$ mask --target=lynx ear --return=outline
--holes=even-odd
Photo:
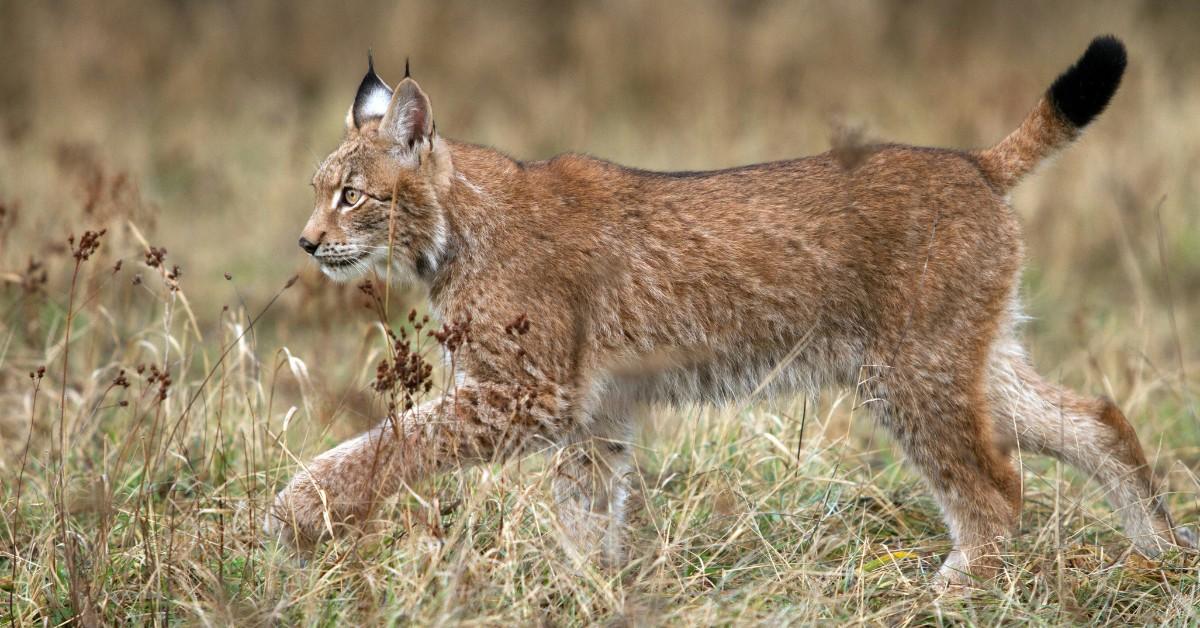
[[[393,91],[376,74],[373,67],[373,57],[369,51],[368,57],[369,68],[360,84],[353,104],[347,117],[347,127],[361,128],[364,123],[370,120],[382,118],[387,112],[389,103],[393,95]]]
[[[397,86],[379,128],[380,137],[389,140],[399,147],[410,148],[420,141],[430,138],[433,132],[433,123],[430,100],[415,81],[408,75],[406,62],[406,76]]]

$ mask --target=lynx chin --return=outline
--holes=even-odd
[[[573,153],[525,163],[490,148],[446,139],[435,130],[430,99],[408,74],[392,88],[369,67],[345,120],[345,138],[312,177],[317,202],[298,242],[330,278],[343,282],[372,271],[424,287],[435,315],[445,321],[471,320],[472,342],[455,353],[457,391],[389,419],[307,463],[277,496],[266,522],[268,532],[299,548],[369,523],[376,504],[427,475],[542,450],[554,453],[553,491],[567,548],[574,556],[620,562],[635,410],[645,404],[723,403],[745,397],[765,383],[772,394],[790,394],[828,386],[857,387],[876,419],[893,436],[940,505],[954,546],[937,576],[941,586],[961,585],[996,574],[1006,538],[1013,534],[1022,498],[1013,452],[1042,453],[1070,463],[1101,484],[1137,550],[1148,555],[1194,543],[1191,533],[1174,526],[1133,427],[1112,400],[1075,393],[1037,375],[1019,339],[1018,277],[1022,267],[1021,227],[1006,195],[1037,164],[1072,142],[1109,103],[1126,68],[1125,48],[1117,38],[1094,39],[1081,58],[1056,79],[1016,130],[990,149],[960,150],[885,144],[839,148],[817,156],[707,172],[647,172]],[[514,335],[504,329],[524,314],[528,332]]]

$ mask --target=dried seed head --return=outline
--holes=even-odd
[[[173,265],[172,269],[166,273],[165,278],[170,291],[174,292],[179,290],[179,284],[178,282],[181,276],[181,268],[177,265]]]
[[[432,334],[437,340],[448,351],[452,353],[461,347],[470,344],[471,340],[471,324],[472,318],[469,313],[462,319],[449,324],[444,324],[442,329]]]
[[[145,263],[151,267],[161,267],[165,259],[167,252],[166,248],[150,246],[148,251],[145,255]]]
[[[101,229],[99,232],[88,230],[80,237],[77,248],[75,245],[75,240],[73,235],[68,237],[68,242],[73,249],[73,255],[77,262],[86,261],[99,248],[100,242],[100,238],[106,233],[107,229]]]
[[[530,327],[530,323],[525,313],[521,313],[511,322],[503,328],[508,335],[523,335],[529,332]]]
[[[31,257],[26,268],[20,279],[20,285],[23,291],[27,295],[31,295],[43,290],[48,281],[48,274],[44,265]]]

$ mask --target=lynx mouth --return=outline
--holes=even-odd
[[[357,255],[347,255],[317,258],[321,271],[328,277],[339,282],[351,280],[368,272],[370,268],[368,252]]]
[[[321,258],[318,260],[322,267],[337,269],[347,268],[355,265],[365,260],[367,256],[367,254],[352,256],[342,256],[330,258]]]

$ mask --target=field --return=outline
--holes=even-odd
[[[406,60],[432,99],[439,132],[534,160],[576,150],[645,169],[707,169],[822,152],[847,128],[874,139],[938,146],[984,147],[1013,130],[1051,80],[1099,33],[1118,33],[1130,48],[1130,69],[1111,107],[1074,146],[1023,184],[1012,197],[1027,229],[1026,338],[1039,369],[1052,379],[1117,400],[1131,418],[1182,522],[1200,521],[1200,116],[1200,4],[1148,2],[708,2],[514,3],[21,2],[0,0],[0,352],[0,623],[24,626],[61,624],[344,625],[408,624],[545,625],[1200,623],[1200,554],[1177,551],[1154,561],[1132,554],[1096,484],[1049,460],[1023,458],[1025,509],[1002,576],[972,595],[939,598],[928,584],[950,542],[931,496],[848,390],[720,408],[697,406],[649,409],[638,442],[627,566],[612,570],[575,566],[561,550],[542,460],[536,456],[441,477],[401,495],[373,534],[326,544],[314,556],[300,558],[259,534],[264,508],[301,461],[374,423],[384,410],[370,387],[387,338],[358,288],[324,281],[294,243],[313,206],[308,178],[336,142],[371,47],[382,77],[396,82]],[[388,293],[387,324],[405,328],[418,296],[395,286]]]

